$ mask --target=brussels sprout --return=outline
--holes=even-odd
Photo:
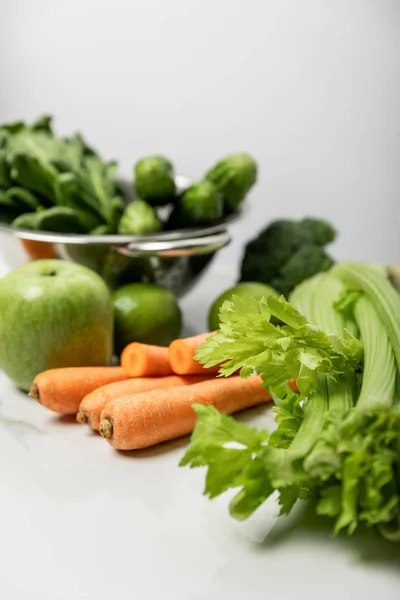
[[[246,154],[233,154],[220,161],[210,170],[206,174],[205,179],[212,182],[217,188],[224,198],[226,211],[231,212],[235,211],[257,179],[257,165],[253,158]]]
[[[118,233],[128,235],[141,235],[155,233],[159,232],[162,228],[162,223],[155,213],[154,209],[140,198],[127,206],[120,220],[118,228]]]
[[[211,223],[220,220],[223,214],[223,197],[216,188],[210,181],[205,180],[195,184],[190,187],[184,192],[179,201],[179,205],[181,216],[181,220],[184,225],[191,225]]]
[[[171,163],[163,157],[159,156],[151,156],[142,159],[136,163],[134,170],[134,185],[137,196],[153,206],[164,205],[174,201],[176,187],[175,186],[173,167]]]

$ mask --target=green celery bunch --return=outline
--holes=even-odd
[[[225,361],[221,369],[222,374],[229,375],[240,368],[244,378],[256,370],[261,374],[265,385],[273,395],[278,428],[272,435],[250,429],[213,409],[196,406],[198,421],[190,446],[181,463],[193,466],[207,466],[206,493],[213,497],[230,488],[242,487],[229,506],[235,518],[245,519],[275,491],[279,492],[282,513],[288,513],[297,500],[309,496],[315,484],[303,467],[303,460],[318,441],[329,411],[328,396],[329,385],[341,386],[360,365],[363,355],[362,346],[345,328],[345,320],[333,309],[342,289],[340,282],[320,275],[317,289],[312,281],[303,285],[301,295],[303,305],[309,314],[319,295],[325,299],[326,308],[323,319],[330,329],[328,334],[312,323],[282,297],[278,299],[272,296],[261,300],[236,298],[231,302],[224,303],[220,316],[221,321],[220,332],[209,338],[197,354],[197,359],[209,366]],[[296,378],[300,394],[294,394],[286,383],[291,378]],[[279,320],[283,325],[271,324],[271,316]],[[239,448],[225,447],[232,442],[240,444]],[[352,400],[352,390],[343,393]]]
[[[317,501],[317,512],[336,518],[335,533],[344,528],[351,534],[362,521],[369,526],[378,526],[382,534],[396,540],[400,529],[400,413],[396,388],[400,364],[400,297],[380,271],[373,267],[342,262],[329,272],[304,282],[293,293],[291,300],[304,314],[283,299],[270,298],[251,302],[236,298],[221,307],[221,330],[209,339],[198,352],[197,359],[208,366],[223,363],[221,374],[228,375],[240,368],[243,377],[256,370],[272,393],[275,403],[277,429],[272,435],[245,426],[209,407],[196,406],[198,421],[189,447],[180,464],[208,467],[205,492],[212,498],[233,487],[239,490],[231,502],[230,511],[237,518],[247,518],[273,491],[278,491],[283,513],[288,513],[297,500],[312,495]],[[300,393],[297,397],[286,384],[291,377],[296,377]],[[271,315],[280,320],[281,325],[271,325]],[[354,334],[358,334],[363,343],[355,339]]]
[[[392,540],[400,540],[400,405],[396,390],[400,365],[400,297],[385,278],[384,274],[373,267],[354,263],[341,263],[332,270],[332,276],[336,276],[349,287],[349,291],[339,304],[338,309],[345,308],[352,316],[359,330],[365,353],[361,387],[356,404],[347,414],[332,414],[327,420],[319,442],[304,462],[304,468],[313,477],[321,481],[317,505],[318,513],[336,517],[335,532],[345,529],[351,534],[361,522],[369,526],[378,526],[382,534]]]

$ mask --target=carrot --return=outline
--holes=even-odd
[[[109,384],[99,388],[85,396],[80,404],[79,411],[76,417],[79,423],[88,423],[91,428],[95,430],[99,430],[101,412],[109,401],[130,394],[135,394],[159,388],[175,387],[194,384],[203,381],[208,378],[204,376],[188,376],[186,377],[174,375],[173,376],[149,378],[136,378]]]
[[[148,447],[189,433],[195,428],[196,414],[192,407],[194,403],[213,405],[222,412],[228,414],[266,402],[271,399],[270,395],[261,385],[262,381],[259,376],[254,375],[247,379],[236,376],[224,379],[215,378],[190,386],[178,388],[160,389],[138,394],[130,394],[109,401],[101,414],[100,433],[115,449],[128,450]]]
[[[121,366],[130,377],[159,376],[172,375],[173,373],[168,360],[168,348],[134,342],[125,347],[121,355]]]
[[[29,395],[34,398],[40,403],[48,409],[61,414],[76,414],[83,398],[89,393],[101,386],[111,382],[120,381],[127,378],[127,376],[121,367],[106,367],[71,367],[50,369],[39,374],[34,380]]]
[[[220,370],[218,365],[214,367],[207,369],[195,360],[194,356],[196,351],[205,341],[208,337],[216,332],[214,331],[187,338],[174,340],[168,347],[169,362],[173,371],[178,374],[183,375],[206,373],[215,374]]]
[[[293,392],[298,393],[299,393],[299,388],[298,390],[296,379],[292,378],[294,379],[289,380],[288,384],[291,388]]]

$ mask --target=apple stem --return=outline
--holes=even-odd
[[[76,418],[77,422],[83,424],[88,423],[88,418],[86,413],[79,411],[76,416]]]
[[[108,419],[103,419],[100,423],[99,431],[102,438],[110,438],[112,435],[113,431],[113,427],[111,421]]]

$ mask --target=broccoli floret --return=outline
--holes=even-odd
[[[307,218],[298,223],[295,224],[299,230],[301,226],[301,233],[307,241],[307,243],[320,246],[324,246],[334,240],[336,236],[336,232],[329,222],[318,219]]]
[[[261,231],[259,235],[246,246],[242,263],[240,281],[257,281],[270,285],[286,296],[303,280],[328,269],[333,265],[333,261],[324,250],[324,246],[335,239],[335,231],[330,224],[322,220],[308,218],[300,221],[282,220],[274,222]]]

